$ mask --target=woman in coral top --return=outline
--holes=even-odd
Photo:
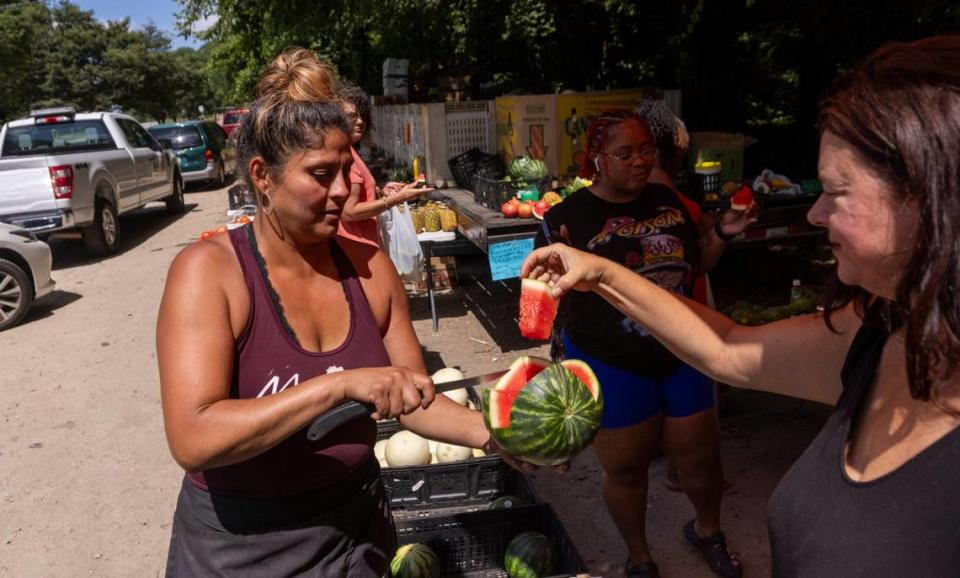
[[[344,82],[340,89],[339,95],[342,107],[351,125],[352,131],[350,136],[353,144],[351,150],[353,161],[350,173],[350,195],[344,207],[338,232],[340,236],[378,247],[382,246],[380,231],[377,215],[393,206],[415,198],[433,190],[429,188],[417,188],[416,183],[405,185],[394,182],[387,183],[380,196],[373,176],[358,152],[357,147],[367,135],[372,127],[370,101],[368,95],[361,89],[353,84]]]

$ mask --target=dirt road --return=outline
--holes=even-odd
[[[123,253],[104,260],[88,259],[79,240],[52,240],[57,291],[34,308],[25,324],[0,334],[0,576],[26,577],[127,576],[162,576],[173,508],[182,473],[169,455],[163,433],[154,347],[155,318],[168,266],[173,257],[201,231],[223,223],[227,195],[223,190],[188,193],[189,213],[179,217],[167,216],[160,205],[122,219]],[[725,504],[728,536],[754,577],[768,574],[768,560],[764,508],[774,484],[816,431],[824,409],[770,396],[740,393],[727,396],[724,451],[728,475],[734,485]],[[496,369],[523,353],[546,353],[519,339],[513,318],[516,298],[509,285],[491,283],[483,277],[482,262],[465,260],[463,290],[437,299],[442,319],[439,332],[433,332],[425,299],[413,300],[412,311],[430,369],[457,365],[467,374]],[[586,453],[566,476],[538,473],[534,483],[542,498],[553,502],[594,575],[619,576],[626,553],[599,496],[599,471],[592,454]],[[711,576],[680,539],[680,528],[691,516],[691,508],[682,496],[662,489],[663,460],[652,467],[648,533],[664,577]]]

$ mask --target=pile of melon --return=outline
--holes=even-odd
[[[382,467],[406,467],[455,462],[485,456],[484,450],[450,444],[428,439],[406,430],[402,430],[385,439],[378,441],[374,447],[375,456]],[[444,368],[433,374],[432,378],[435,384],[463,379],[464,375],[456,368]],[[469,399],[466,388],[442,393],[461,405],[476,409]]]
[[[554,574],[559,563],[559,557],[552,540],[542,533],[535,531],[527,531],[516,535],[507,546],[502,564],[510,578],[536,578]],[[435,551],[424,543],[413,543],[399,547],[390,565],[390,574],[392,578],[440,578],[442,570],[442,563]]]

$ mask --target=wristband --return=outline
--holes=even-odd
[[[739,235],[737,234],[730,235],[723,232],[722,227],[722,220],[718,219],[715,224],[714,229],[715,234],[719,239],[725,243],[727,243],[731,241]]]
[[[389,202],[387,197],[381,197],[380,201],[381,200],[384,206],[384,210],[388,210],[391,208],[391,204]]]

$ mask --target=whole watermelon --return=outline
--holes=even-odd
[[[515,362],[493,390],[483,388],[484,420],[493,437],[501,447],[511,454],[538,465],[554,465],[568,461],[590,444],[599,427],[602,415],[603,401],[599,385],[594,374],[584,362],[572,360],[548,365],[540,359],[523,357]]]
[[[528,182],[537,182],[547,177],[548,171],[546,164],[541,160],[532,158],[525,156],[515,156],[511,162],[508,171],[512,178]]]
[[[552,543],[544,534],[534,531],[527,531],[516,536],[509,544],[506,550],[504,561],[504,565],[508,575],[512,578],[537,578],[552,574],[556,565],[557,556]]]
[[[438,578],[441,574],[441,567],[439,559],[430,547],[424,544],[412,543],[399,547],[390,565],[390,570],[392,578]]]

